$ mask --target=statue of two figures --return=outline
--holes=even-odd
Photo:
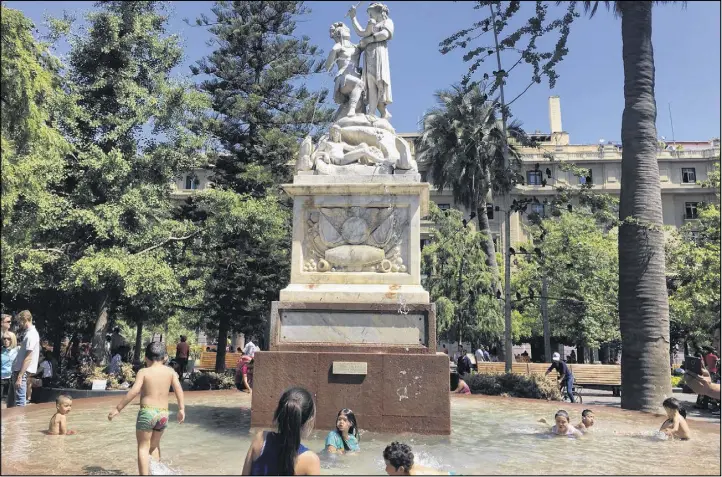
[[[360,175],[401,173],[418,170],[411,156],[409,144],[398,136],[388,120],[392,117],[387,109],[392,100],[388,45],[393,36],[394,26],[388,15],[388,6],[375,2],[367,8],[369,19],[366,28],[362,28],[356,17],[356,6],[350,8],[349,13],[354,29],[361,39],[358,45],[351,43],[350,29],[342,21],[332,24],[328,33],[335,43],[326,62],[326,69],[330,72],[335,64],[337,72],[334,81],[334,102],[339,105],[328,134],[323,136],[315,148],[309,136],[303,141],[297,162],[297,171],[313,171],[319,175],[362,174]],[[359,61],[362,55],[364,59],[362,68]]]

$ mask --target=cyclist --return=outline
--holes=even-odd
[[[544,375],[548,375],[552,370],[556,370],[559,374],[559,381],[561,384],[566,383],[566,391],[571,403],[575,402],[573,391],[573,386],[574,378],[572,372],[565,362],[561,361],[559,352],[555,352],[552,359],[552,363]]]

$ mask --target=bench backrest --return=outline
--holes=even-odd
[[[582,364],[572,364],[570,367],[576,382],[580,384],[593,384],[621,386],[621,365],[604,365]]]
[[[615,386],[621,386],[621,366],[617,365],[581,364],[571,364],[569,367],[574,375],[575,381],[581,385],[586,384],[595,384]],[[550,365],[549,363],[512,363],[512,373],[517,374],[545,374]],[[492,374],[505,372],[505,363],[501,362],[483,362],[477,364],[477,371],[480,373]],[[558,377],[558,373],[554,370],[549,374],[554,377]]]
[[[215,369],[217,352],[202,352],[200,356],[200,366],[196,369]],[[242,353],[226,353],[225,358],[225,369],[235,369],[238,362],[242,355]]]

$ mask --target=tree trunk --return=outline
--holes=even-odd
[[[620,218],[623,222],[619,234],[619,310],[622,341],[622,408],[658,412],[664,399],[672,394],[668,365],[669,333],[669,313],[665,274],[665,258],[661,193],[656,146],[656,106],[654,94],[654,66],[652,42],[652,2],[618,2],[622,20],[625,106],[622,119],[622,169],[620,203]]]
[[[544,358],[545,362],[551,362],[552,355],[551,344],[550,326],[548,312],[548,280],[546,275],[543,271],[541,282],[542,281],[540,305],[542,315],[543,327]]]
[[[96,364],[104,364],[106,360],[105,344],[108,325],[108,317],[109,295],[108,293],[104,293],[100,299],[100,304],[98,308],[97,317],[91,346],[93,358]]]
[[[53,354],[58,364],[58,369],[54,370],[54,373],[56,376],[60,374],[62,365],[62,354],[61,350],[64,333],[64,322],[60,317],[56,317],[55,328],[54,332],[53,345]]]
[[[135,363],[139,363],[141,358],[142,338],[143,323],[141,319],[138,318],[136,331],[135,348],[134,347],[133,362]]]
[[[477,215],[479,231],[483,234],[481,245],[482,249],[486,255],[486,260],[485,262],[492,275],[492,279],[493,293],[501,289],[500,284],[500,273],[497,261],[495,248],[486,209],[487,209],[487,205],[485,201],[478,206],[476,211]]]
[[[229,318],[226,316],[222,316],[219,324],[218,339],[217,352],[215,370],[217,372],[223,372],[225,369],[225,359],[227,344],[227,337],[229,329]]]

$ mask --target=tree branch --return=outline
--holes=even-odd
[[[184,241],[189,239],[199,234],[202,231],[200,230],[183,237],[170,237],[164,241],[160,243],[147,248],[138,252],[132,255],[140,255],[158,248],[163,246],[171,242]]]
[[[534,84],[535,84],[535,81],[532,81],[521,93],[512,100],[506,104],[506,106],[507,108],[520,97]]]

